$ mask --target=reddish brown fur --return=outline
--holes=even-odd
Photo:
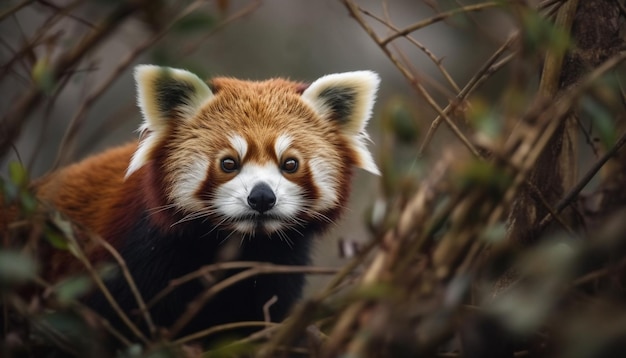
[[[212,189],[235,176],[219,170],[219,160],[225,156],[237,156],[230,145],[227,134],[238,134],[248,141],[248,153],[243,164],[250,163],[280,162],[273,154],[277,133],[285,133],[293,138],[292,148],[284,154],[288,157],[295,157],[305,164],[314,155],[336,163],[340,205],[322,214],[332,220],[337,218],[348,197],[352,167],[357,161],[356,155],[343,137],[337,134],[340,130],[336,123],[322,119],[308,107],[303,105],[300,96],[302,84],[276,79],[260,82],[248,82],[227,78],[219,78],[210,83],[216,97],[202,108],[194,119],[173,124],[169,133],[150,155],[153,160],[125,180],[124,176],[131,158],[137,147],[136,142],[112,149],[47,176],[38,185],[38,196],[51,204],[77,223],[98,234],[118,247],[118,240],[128,232],[146,209],[155,209],[167,204],[169,189],[176,184],[176,167],[188,161],[190,152],[199,152],[211,159],[207,181],[200,191],[210,193]],[[319,194],[312,182],[310,170],[306,165],[296,173],[288,175],[288,179],[309,190],[307,195],[315,199]],[[167,231],[178,218],[174,210],[155,211],[151,218],[155,225]],[[100,258],[105,256],[101,247],[90,254]]]

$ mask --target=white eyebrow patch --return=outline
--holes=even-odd
[[[233,147],[237,152],[238,153],[240,160],[244,158],[247,152],[248,146],[247,142],[244,138],[239,135],[235,135],[230,138],[230,142]]]
[[[283,134],[279,136],[276,140],[274,148],[276,153],[277,158],[281,158],[283,153],[288,149],[292,142],[293,141],[291,137]]]

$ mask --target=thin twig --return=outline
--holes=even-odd
[[[0,21],[2,21],[6,18],[10,16],[27,6],[34,2],[34,0],[28,0],[24,1],[14,5],[14,6],[7,9],[1,13],[0,14]]]
[[[285,329],[284,323],[280,324],[276,324],[254,333],[246,337],[236,341],[222,348],[227,351],[232,348],[238,346],[250,343],[259,340],[264,339],[277,331],[279,332]],[[261,355],[256,355],[259,356]]]
[[[145,301],[138,288],[133,277],[132,276],[124,259],[114,247],[98,235],[91,235],[89,237],[105,248],[115,259],[122,271],[124,277],[137,303],[138,307],[149,330],[151,337],[155,339],[156,329],[149,311],[146,307]]]
[[[350,13],[366,32],[379,46],[384,53],[401,72],[418,92],[437,113],[442,116],[453,132],[471,153],[476,157],[480,157],[479,152],[466,136],[462,133],[458,127],[441,108],[423,86],[400,62],[389,50],[386,46],[380,46],[380,40],[372,28],[364,20],[358,7],[352,0],[342,0],[342,1]]]
[[[554,210],[557,214],[566,208],[571,203],[607,162],[609,160],[626,144],[626,133],[623,133],[612,147],[594,164],[574,187],[568,192],[566,196],[557,203]],[[554,216],[550,211],[540,222],[539,227],[539,231],[543,231]]]
[[[50,70],[53,81],[57,81],[67,74],[85,55],[104,40],[108,36],[114,32],[136,9],[137,4],[124,2],[107,16],[98,27],[98,29],[87,34],[82,39],[76,46],[61,55],[58,60],[51,66]],[[12,143],[20,134],[22,128],[28,120],[30,115],[44,95],[42,88],[34,83],[30,88],[26,90],[8,113],[3,119],[5,134],[0,140],[0,156],[5,155]]]
[[[353,273],[357,267],[363,264],[368,256],[374,248],[380,246],[380,242],[374,239],[347,264],[343,266],[337,274],[333,276],[329,283],[313,297],[304,302],[301,307],[296,309],[283,324],[285,327],[277,332],[268,343],[263,347],[261,357],[266,356],[270,356],[277,351],[278,347],[294,341],[309,323],[309,319],[310,311],[314,311],[316,307],[334,291],[349,275]]]
[[[52,342],[53,346],[67,353],[74,357],[78,356],[78,352],[76,351],[76,347],[72,344],[72,340],[68,336],[63,334],[58,328],[56,328],[46,320],[36,319],[30,311],[28,305],[17,295],[12,295],[7,298],[13,308],[14,307],[23,317],[27,318],[33,330]]]
[[[458,14],[476,11],[480,11],[489,8],[500,6],[502,4],[498,2],[487,2],[485,3],[470,5],[444,12],[430,18],[421,21],[411,25],[382,40],[378,41],[380,46],[386,46],[390,42],[397,38],[402,37],[420,29]]]
[[[92,104],[108,89],[133,62],[140,55],[168,33],[175,24],[183,18],[193,12],[203,4],[205,0],[196,0],[179,13],[173,20],[158,33],[147,40],[138,46],[123,59],[106,79],[93,91],[89,95],[82,103],[71,120],[59,146],[56,158],[52,168],[54,169],[64,164],[71,154],[67,147],[74,141],[79,129],[83,124],[87,110],[91,108]]]
[[[66,76],[62,81],[51,96],[47,101],[43,115],[42,126],[39,133],[38,138],[35,143],[37,143],[35,147],[33,148],[33,152],[29,159],[27,166],[29,172],[32,170],[36,160],[43,147],[47,137],[49,133],[47,129],[53,112],[53,108],[55,104],[63,89],[67,84],[72,77]]]
[[[92,29],[94,29],[96,26],[87,20],[80,17],[76,15],[69,13],[68,12],[67,17],[74,20],[79,23],[88,27]],[[42,5],[48,7],[52,9],[56,12],[60,12],[64,10],[64,8],[45,0],[38,0],[37,2]]]
[[[561,218],[553,207],[552,207],[543,194],[533,183],[526,179],[525,184],[535,196],[537,196],[542,204],[561,226],[572,238],[579,238],[579,235]]]
[[[50,29],[60,21],[84,0],[74,0],[73,2],[64,7],[62,11],[55,12],[48,17],[37,30],[34,35],[31,36],[20,49],[6,64],[3,64],[3,69],[0,73],[0,81],[14,68],[13,64],[24,57],[26,55],[30,55],[34,52],[34,48],[41,43],[45,43],[47,38],[53,38],[59,34],[58,31],[50,35]],[[31,69],[31,65],[25,63],[23,69],[26,73],[30,73]]]
[[[182,338],[178,339],[173,342],[173,345],[180,345],[212,335],[218,333],[235,329],[241,328],[264,327],[279,327],[281,324],[273,322],[261,321],[244,321],[238,322],[229,323],[213,326],[204,330],[188,335]]]
[[[586,143],[591,149],[592,150],[595,157],[598,158],[600,154],[599,153],[597,148],[592,138],[592,126],[590,123],[589,129],[586,129],[583,124],[581,120],[580,116],[576,115],[577,116],[574,116],[580,130],[583,134],[585,138]]]
[[[70,237],[73,247],[76,249],[72,251],[85,267],[98,288],[102,293],[115,312],[122,321],[130,330],[138,338],[145,344],[149,343],[148,339],[145,336],[138,328],[128,317],[126,313],[122,310],[117,301],[94,268],[90,260],[86,256],[84,251],[75,238],[72,236]]]
[[[572,287],[580,286],[608,275],[615,272],[619,272],[626,267],[626,260],[623,260],[617,264],[601,269],[590,272],[574,280],[571,284]]]
[[[96,312],[79,301],[75,300],[71,300],[69,303],[73,306],[82,311],[88,312],[91,316],[95,317],[108,333],[109,333],[125,346],[128,347],[134,344],[129,340],[111,325],[109,321]],[[40,277],[35,277],[34,282],[38,285],[55,294],[57,294],[57,292],[52,284],[48,283],[47,281]]]
[[[264,322],[272,322],[270,311],[271,306],[275,304],[278,300],[278,299],[277,295],[273,295],[263,306],[262,309],[264,318]]]
[[[177,58],[174,62],[177,62],[186,57],[197,50],[203,42],[232,23],[248,15],[261,6],[261,0],[253,0],[252,3],[222,21],[210,30],[196,42],[182,50],[179,54]]]
[[[502,54],[511,47],[512,43],[516,41],[518,37],[517,32],[514,35],[510,36],[508,40],[495,51],[491,56],[468,82],[457,96],[457,101],[446,106],[443,111],[446,114],[451,112],[456,106],[455,104],[464,100],[489,77],[496,72],[506,64],[511,61],[514,55],[513,53],[504,59],[496,63]],[[418,151],[418,155],[419,157],[423,156],[425,150],[432,140],[437,129],[441,122],[442,118],[439,114],[433,121]]]
[[[406,35],[405,38],[413,45],[422,51],[435,65],[442,74],[446,80],[455,91],[460,91],[457,84],[449,73],[442,64],[442,60],[438,58],[427,48],[410,35]],[[388,11],[385,6],[385,13],[386,19],[382,19],[370,11],[359,6],[360,11],[367,16],[368,16],[387,27],[393,31],[399,31],[399,29],[392,24],[389,19]],[[428,81],[433,85],[437,87],[438,84],[433,80]],[[400,51],[396,47],[396,51]],[[405,62],[408,63],[408,62],[405,58]]]
[[[559,6],[564,2],[568,0],[544,0],[538,5],[538,9],[544,9],[551,6],[555,4],[558,4]]]
[[[205,277],[213,272],[237,269],[249,269],[261,265],[266,264],[265,262],[253,261],[235,261],[231,262],[222,262],[204,266],[194,271],[174,279],[170,280],[167,286],[149,300],[148,307],[151,307],[159,301],[171,293],[176,288],[186,283],[199,278]]]

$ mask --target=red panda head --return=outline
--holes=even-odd
[[[209,85],[190,72],[158,66],[143,65],[137,67],[135,73],[138,91],[138,100],[144,119],[140,143],[127,170],[127,177],[148,164],[155,170],[164,205],[182,213],[184,221],[198,219],[211,222],[214,226],[246,234],[282,232],[315,223],[322,227],[335,219],[346,204],[353,167],[359,167],[375,174],[379,172],[366,145],[368,138],[365,127],[371,114],[379,79],[375,72],[363,71],[327,75],[308,85],[277,79],[260,82],[243,81],[227,78],[213,79]]]

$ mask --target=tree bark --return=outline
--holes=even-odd
[[[577,134],[579,130],[573,108],[572,115],[561,124],[545,150],[538,159],[534,168],[528,178],[527,185],[523,188],[513,206],[509,219],[509,239],[521,245],[535,244],[542,233],[539,223],[549,212],[546,204],[553,207],[577,182],[578,162]],[[570,32],[574,47],[566,55],[562,64],[557,93],[548,93],[547,96],[558,96],[559,92],[575,84],[587,73],[624,48],[624,41],[620,33],[621,23],[619,6],[617,0],[585,0],[579,2]],[[583,222],[577,211],[569,207],[562,212],[561,217],[567,226],[574,229],[581,226]],[[564,3],[560,12],[568,5]]]

